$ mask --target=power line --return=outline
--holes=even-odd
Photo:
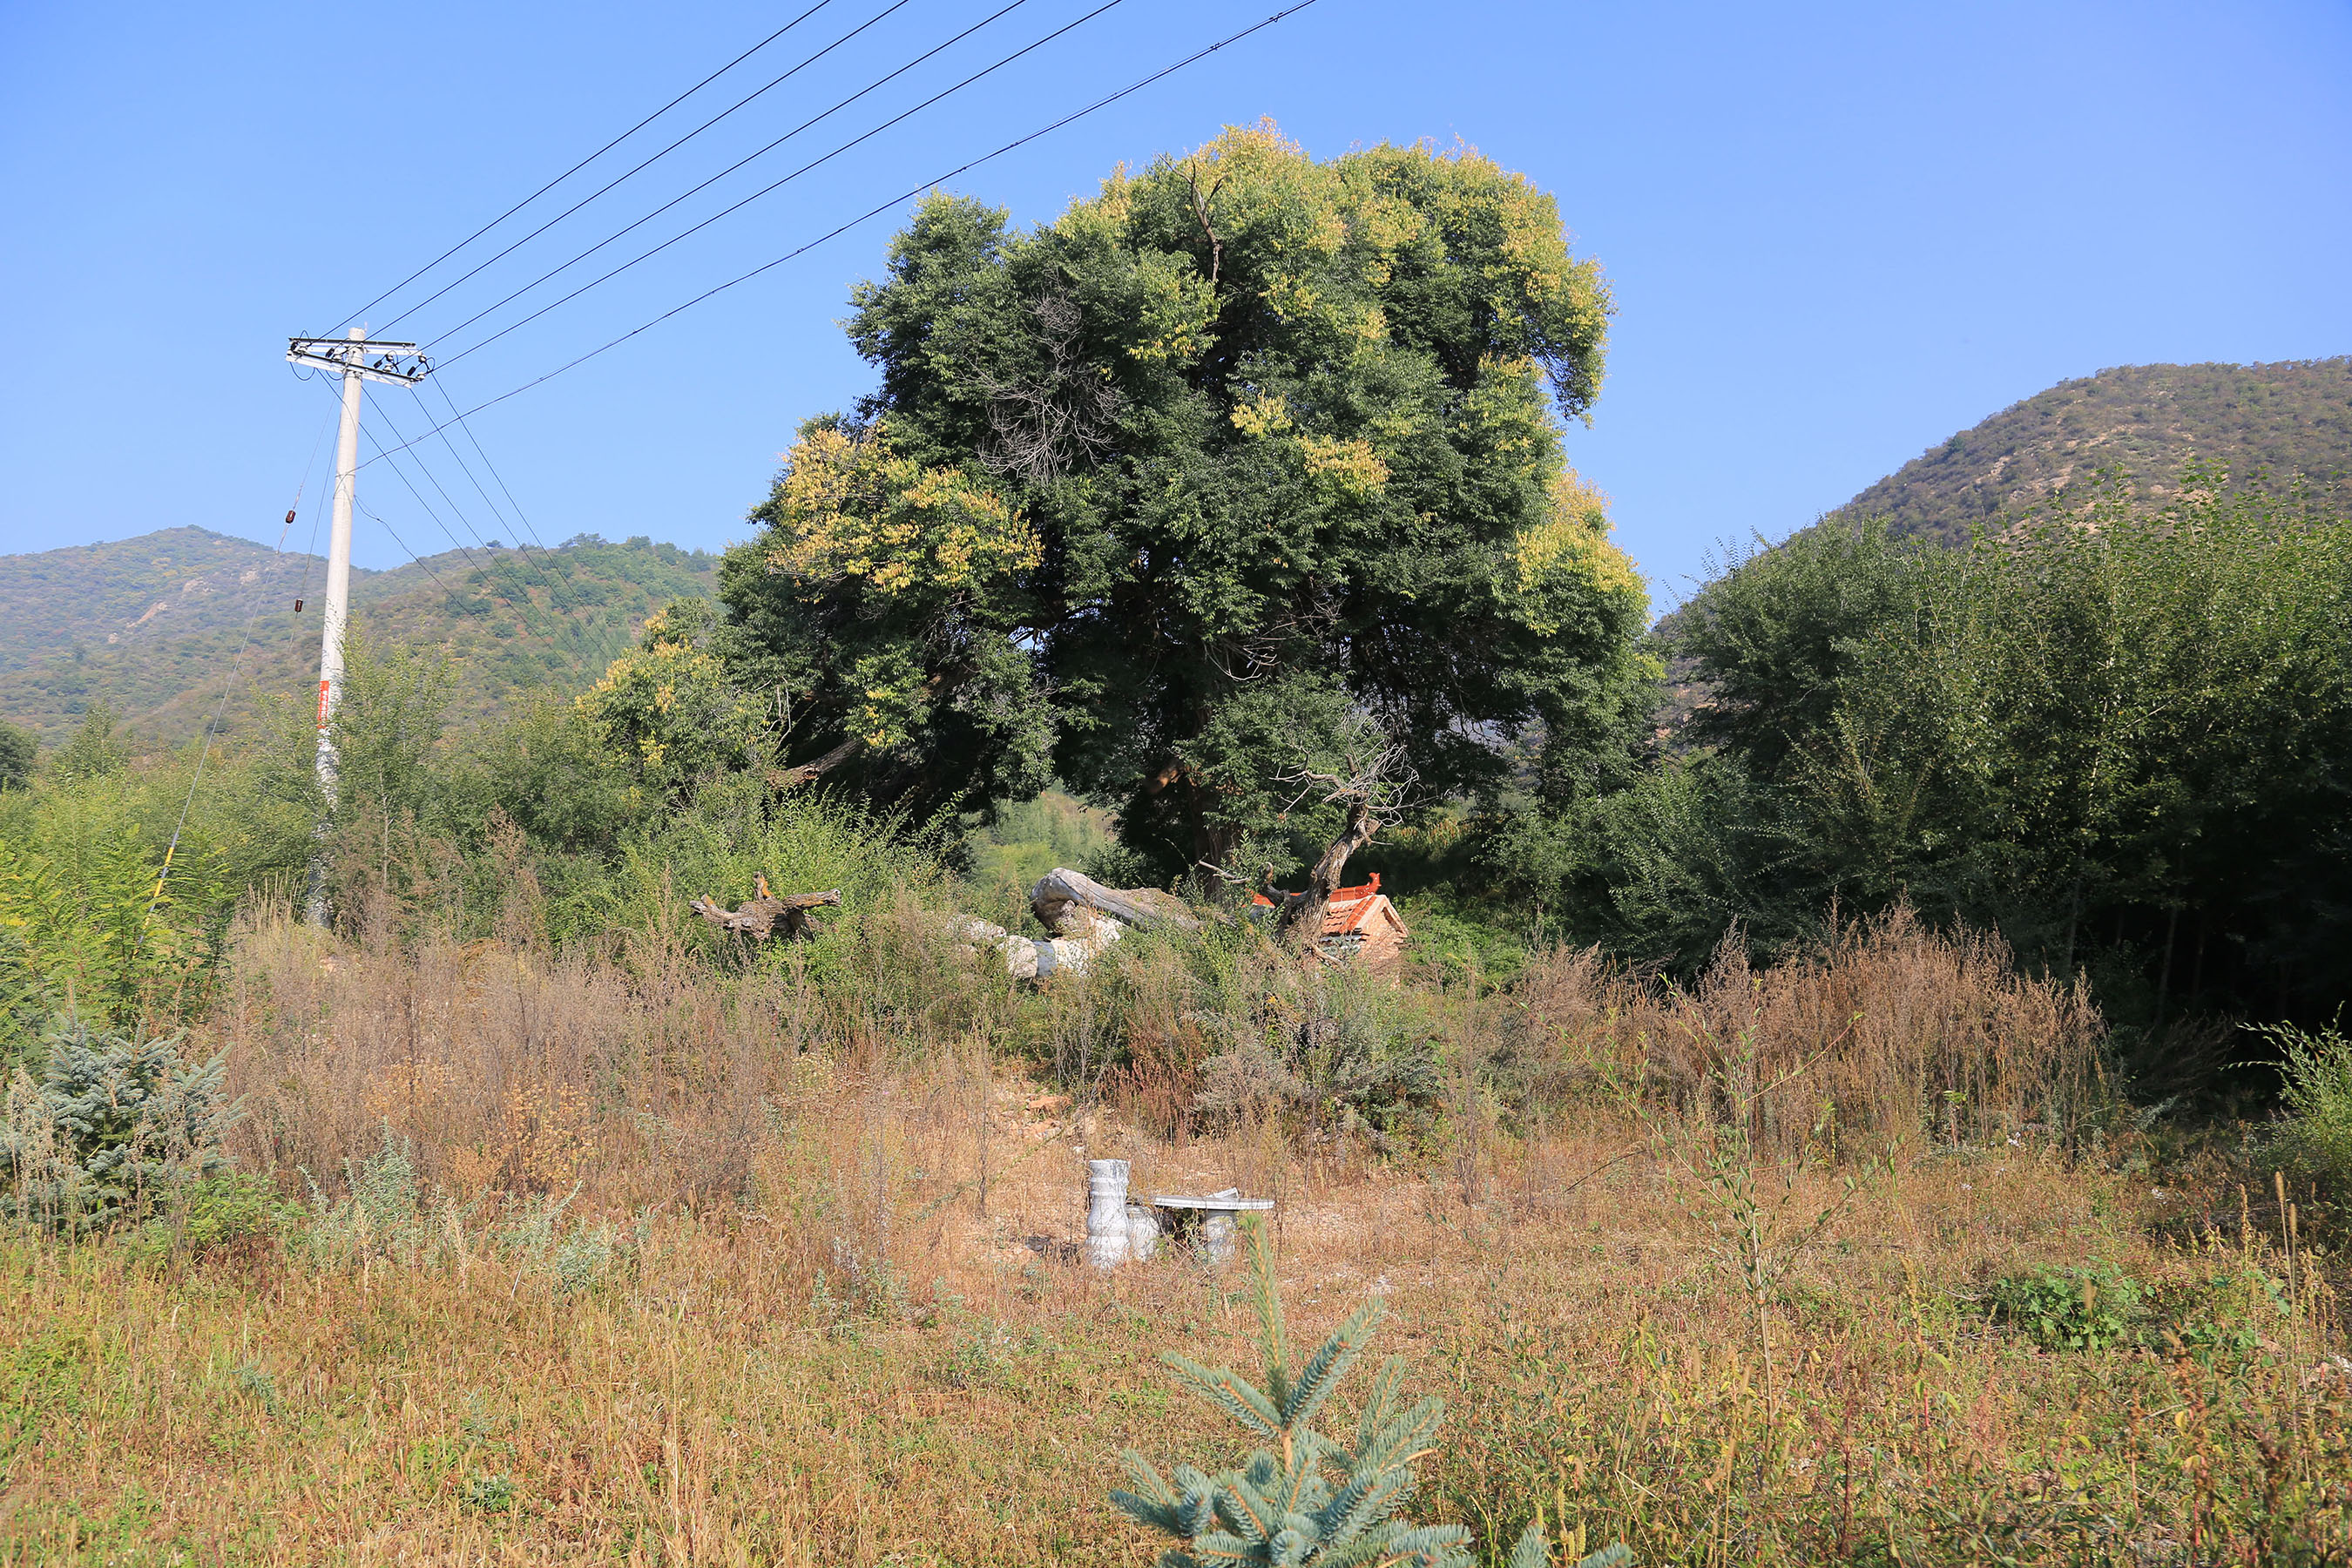
[[[652,164],[814,62],[875,26],[911,1],[893,0],[891,4],[842,37],[798,62],[786,72],[647,158],[418,302],[404,310],[378,330],[388,331],[394,324],[425,307]]]
[[[550,552],[494,465],[474,432],[460,421],[460,427],[505,496],[518,521],[530,534],[543,556]],[[493,515],[502,524],[506,521],[505,515],[460,452],[446,435],[445,427],[438,430],[445,447]],[[562,589],[549,563],[531,555],[532,546],[517,538],[515,548],[537,572],[549,595],[551,612],[561,611],[556,602]],[[577,621],[565,615],[564,619],[572,626],[575,648],[584,640]],[[434,416],[425,406],[421,393],[411,387],[425,418],[430,423]],[[608,650],[608,639],[599,637],[595,652],[601,655]],[[454,414],[456,407],[454,400],[449,399],[445,387],[443,393]]]
[[[457,597],[437,575],[401,538],[385,521],[354,498],[354,505],[385,531],[398,547],[455,603]]]
[[[708,85],[769,46],[833,1],[818,0],[816,4],[630,128],[421,268],[336,324],[326,336],[341,331],[352,321],[474,242]]]
[[[1010,0],[1009,4],[955,36],[869,83],[854,93],[838,100],[829,107],[796,126],[781,136],[693,186],[619,230],[573,256],[557,267],[548,271],[489,306],[469,317],[457,325],[437,335],[441,339],[447,338],[525,294],[621,238],[734,173],[754,162],[845,108],[877,90],[890,81],[903,75],[993,23],[1028,1],[1026,0]],[[816,165],[813,163],[808,165],[772,185],[745,199],[755,200],[779,186]],[[705,220],[705,224],[715,221],[717,217],[725,216],[736,208],[730,207],[710,219]],[[1019,58],[1017,54],[987,68],[992,71],[1011,59]],[[1071,29],[1067,27],[1049,36],[1047,39],[1040,40],[1041,44]],[[968,85],[970,80],[976,80],[979,77],[974,77],[962,83],[959,83],[957,89],[950,89],[950,91],[958,90],[961,86]],[[1074,27],[1091,18],[1091,15],[1069,26]],[[1033,44],[1019,53],[1025,53],[1040,45]],[[1111,0],[1111,4],[1117,4],[1118,0]],[[979,75],[986,75],[989,71],[983,71]],[[877,133],[869,131],[868,136]],[[927,103],[917,108],[928,107]],[[836,149],[835,153],[846,149]],[[887,129],[887,125],[878,129]],[[686,233],[693,233],[692,228]],[[1110,8],[1107,5],[1103,9]],[[1100,15],[1099,11],[1092,15]],[[705,225],[697,225],[698,228]],[[686,237],[683,234],[678,238]],[[634,261],[628,265],[635,266]],[[673,240],[667,243],[677,243]],[[929,101],[936,102],[936,99]],[[853,142],[845,145],[856,144]]]
[[[523,606],[518,606],[499,584],[493,573],[478,563],[422,494],[399,464],[394,463],[392,469],[428,517],[432,519],[465,559],[475,579],[514,616],[518,626],[527,634],[536,635],[530,624],[530,609],[538,607],[530,598],[528,584],[523,586]],[[488,549],[479,533],[442,484],[431,467],[417,453],[411,451],[407,455],[435,489],[462,527],[474,537],[477,544]],[[378,408],[377,417],[399,437],[397,426]],[[441,584],[450,598],[453,606],[462,609],[463,602],[445,584]],[[439,584],[440,580],[422,560],[412,555],[412,559]],[[365,432],[371,443],[378,447],[380,455],[388,455],[372,432]],[[550,595],[552,600],[554,590],[551,587]],[[496,558],[492,556],[492,564],[496,565]],[[575,634],[575,652],[578,640]],[[550,615],[555,614],[551,606]]]
[[[913,187],[783,255],[708,290],[547,373],[464,411],[457,419],[466,418],[553,379],[708,300],[762,274],[865,223],[922,193],[1065,127],[1168,77],[1202,58],[1312,5],[1317,0],[1297,0],[1297,3],[1186,57],[1038,130]]]
[[[1123,2],[1105,0],[1103,4],[1072,22],[1008,55],[887,121],[866,131],[589,282],[441,362],[445,365],[462,358],[593,289],[793,181],[999,69],[1092,20]],[[452,331],[480,319],[481,312]]]
[[[489,567],[476,560],[441,515],[423,495],[400,461],[389,466],[425,515],[434,521],[466,562],[478,582],[512,615],[519,628],[528,635],[547,637],[551,645],[561,640],[553,631],[533,628],[531,612],[539,607],[530,597],[528,582],[522,585],[523,602],[520,606],[500,586],[496,572],[497,557],[491,555]],[[377,420],[389,429],[400,445],[387,448],[363,423],[360,431],[381,458],[404,451],[462,527],[487,552],[488,545],[416,447],[419,442],[409,442],[380,404],[373,412]],[[610,659],[614,647],[614,637],[608,629],[592,639],[575,618],[564,613],[555,602],[562,590],[547,566],[533,560],[525,549],[524,562],[535,570],[551,601],[545,612],[549,619],[569,630],[572,656],[580,660]],[[363,506],[360,509],[385,529],[394,541],[448,598],[453,607],[462,608],[464,600],[376,514]]]
[[[553,553],[540,535],[470,426],[467,424],[445,382],[435,383],[452,413],[454,420],[475,450],[524,529],[528,531],[542,556]],[[634,642],[635,635],[629,630],[627,613],[624,611],[619,626],[596,638],[595,657],[607,663]],[[452,444],[450,451],[478,491],[483,487]],[[429,410],[425,410],[421,393],[415,395],[427,421],[433,419]],[[446,426],[436,426],[436,429],[442,432],[446,445]],[[549,571],[543,561],[539,566],[544,576]],[[498,510],[495,502],[490,502],[494,515]],[[518,548],[529,553],[518,539]],[[556,591],[551,586],[551,604]],[[490,501],[485,490],[484,500]]]
[[[447,390],[446,383],[436,380],[433,383],[442,395],[461,432],[465,434],[512,508],[517,517],[542,552],[549,548],[536,531],[474,432],[458,411],[454,398]],[[429,421],[434,416],[426,410],[424,416]],[[436,431],[446,429],[446,426],[436,426]],[[421,393],[418,398],[422,408]]]

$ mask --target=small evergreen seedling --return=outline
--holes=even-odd
[[[1160,1568],[1208,1568],[1260,1564],[1276,1568],[1473,1568],[1468,1529],[1459,1525],[1417,1526],[1398,1516],[1414,1488],[1412,1462],[1426,1453],[1444,1415],[1444,1402],[1433,1397],[1403,1402],[1401,1363],[1392,1358],[1377,1375],[1350,1446],[1315,1431],[1311,1423],[1368,1342],[1382,1314],[1375,1298],[1341,1323],[1302,1368],[1291,1367],[1269,1240],[1262,1221],[1244,1219],[1265,1370],[1263,1389],[1227,1369],[1211,1370],[1175,1353],[1163,1354],[1181,1384],[1221,1408],[1265,1442],[1241,1468],[1212,1476],[1187,1465],[1177,1466],[1171,1482],[1132,1448],[1122,1456],[1136,1491],[1114,1491],[1112,1503],[1144,1525],[1181,1543],[1160,1557]],[[1528,1528],[1509,1558],[1508,1568],[1545,1568],[1549,1556],[1539,1522]],[[1585,1558],[1577,1568],[1616,1568],[1631,1558],[1618,1544]]]
[[[42,1045],[37,1078],[19,1067],[5,1088],[5,1125],[0,1125],[0,1212],[72,1235],[144,1216],[194,1183],[226,1167],[220,1140],[240,1112],[223,1094],[226,1056],[194,1066],[181,1059],[179,1037],[143,1038],[124,1032],[93,1032],[78,1021],[63,1021]]]

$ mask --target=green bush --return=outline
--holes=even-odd
[[[188,1184],[173,1194],[167,1210],[148,1220],[136,1233],[133,1248],[142,1255],[156,1258],[175,1251],[201,1254],[249,1239],[273,1236],[299,1210],[279,1203],[274,1186],[265,1178],[220,1169]]]
[[[375,1257],[417,1265],[436,1260],[447,1242],[450,1226],[435,1225],[424,1207],[412,1142],[396,1137],[386,1121],[381,1147],[375,1152],[344,1163],[347,1196],[332,1200],[305,1168],[302,1173],[311,1190],[306,1220],[297,1239],[296,1249],[314,1266],[323,1268],[345,1268]]]
[[[460,1500],[464,1507],[472,1511],[493,1514],[507,1512],[514,1506],[519,1489],[512,1478],[502,1474],[477,1473],[467,1480],[461,1490]]]
[[[44,1040],[37,1077],[20,1068],[6,1091],[6,1124],[0,1131],[0,1211],[63,1234],[77,1234],[164,1212],[186,1187],[225,1168],[220,1139],[237,1113],[222,1093],[226,1058],[192,1066],[181,1058],[179,1036],[142,1040],[123,1033],[93,1034],[80,1023],[67,1023]]]
[[[2333,1023],[2314,1034],[2282,1023],[2257,1029],[2281,1050],[2281,1100],[2285,1118],[2273,1146],[2281,1161],[2322,1182],[2352,1192],[2352,1044]]]
[[[2153,1292],[2149,1302],[2152,1328],[2148,1337],[2151,1348],[2183,1353],[2208,1366],[2235,1361],[2263,1349],[2269,1334],[2282,1330],[2294,1311],[2284,1281],[2249,1262],[2237,1262],[2218,1271],[2167,1284]]]
[[[2111,1267],[2098,1266],[2085,1268],[2041,1268],[2005,1277],[1993,1284],[1988,1294],[1995,1315],[2046,1351],[2100,1350],[2124,1341],[2131,1334],[2145,1294],[2138,1282]]]

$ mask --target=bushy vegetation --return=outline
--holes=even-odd
[[[1633,788],[1503,829],[1500,858],[1578,931],[1619,951],[1688,967],[1736,925],[1759,954],[1803,945],[1827,906],[1871,911],[1905,900],[1932,921],[2000,931],[2028,967],[2091,978],[2105,1008],[2146,1047],[2134,1064],[2160,1081],[2176,1066],[2165,1029],[2195,1013],[2326,1013],[2352,989],[2339,933],[2352,846],[2338,831],[2351,739],[2352,556],[2339,518],[2303,498],[2229,494],[2193,472],[2180,499],[2147,510],[2110,487],[2085,510],[2044,511],[1956,550],[1896,538],[1882,524],[1832,524],[1736,563],[1683,612],[1675,646],[1707,698]]]
[[[2261,1031],[2278,1051],[2283,1082],[2280,1090],[2282,1118],[2273,1152],[2296,1168],[2341,1192],[2352,1193],[2352,1044],[2335,1022],[2314,1031],[2284,1024],[2268,1026]]]
[[[2340,1307],[2347,1048],[2326,1018],[2344,997],[2352,555],[2326,508],[2199,478],[2158,509],[2121,484],[1944,550],[1842,523],[1732,563],[1654,648],[1639,641],[1641,586],[1562,461],[1558,420],[1591,402],[1608,300],[1541,194],[1477,156],[1384,147],[1319,163],[1262,128],[1149,166],[1034,232],[950,197],[925,202],[851,323],[882,384],[853,415],[813,418],[715,596],[652,593],[707,565],[646,545],[574,542],[548,578],[501,554],[422,618],[352,638],[330,809],[308,704],[258,704],[211,750],[130,733],[94,688],[48,752],[0,784],[1,1465],[18,1533],[60,1553],[326,1559],[362,1549],[436,1560],[1128,1562],[1139,1542],[1104,1506],[1102,1455],[1151,1446],[1126,1508],[1196,1562],[1616,1561],[1707,1563],[2332,1561],[2352,1547],[2352,1383]],[[1202,1247],[1093,1274],[1073,1233],[1084,1160],[1128,1159],[1138,1195],[1244,1188],[1276,1204],[1253,1242],[1259,1384],[1209,1368],[1249,1352],[1246,1304]],[[1041,984],[1015,980],[970,917],[1033,932],[1025,885],[1055,864],[1180,893],[1186,919],[1133,930]],[[1394,972],[1327,960],[1242,886],[1351,844],[1415,928]],[[2200,1122],[2150,1103],[2231,1058],[2254,1020],[2286,1071],[2272,1123]],[[805,933],[757,940],[697,916],[760,889],[841,894]],[[1332,1437],[1347,1364],[1390,1310],[1401,1353]],[[1664,654],[1706,695],[1685,726],[1647,723]],[[1285,1344],[1284,1294],[1319,1324],[1362,1300],[1301,1367]],[[1169,1354],[1208,1410],[1170,1402],[1150,1368]],[[1234,1466],[1221,1415],[1264,1444]],[[480,711],[486,659],[512,688]],[[295,919],[314,874],[329,919]]]
[[[79,1023],[69,1023],[32,1048],[37,1066],[29,1073],[21,1062],[6,1089],[5,1127],[0,1127],[0,1206],[7,1215],[68,1235],[141,1221],[173,1208],[184,1194],[226,1163],[220,1145],[236,1110],[224,1094],[225,1058],[193,1066],[183,1058],[178,1038],[139,1039],[121,1034],[92,1035]]]

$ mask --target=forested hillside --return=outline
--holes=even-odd
[[[1887,518],[1897,533],[1964,542],[1970,528],[2005,510],[2026,507],[2083,484],[2099,470],[2120,467],[2144,499],[2166,496],[2183,465],[2194,460],[2219,466],[2236,485],[2284,486],[2298,477],[2332,486],[2352,474],[2352,356],[2259,364],[2155,364],[2114,368],[2053,386],[1958,433],[1854,497],[1835,516]]]
[[[227,681],[249,616],[253,628],[227,710],[230,729],[249,721],[257,696],[302,693],[315,675],[325,562],[188,526],[110,542],[0,558],[0,717],[56,744],[94,701],[110,703],[142,737],[168,745],[200,729]],[[631,639],[646,616],[671,599],[711,591],[716,558],[638,538],[618,545],[586,536],[550,551],[494,548],[433,555],[389,573],[352,569],[353,623],[362,637],[448,648],[462,666],[455,714],[461,719],[493,712],[509,694],[552,682],[572,689],[586,685]]]

